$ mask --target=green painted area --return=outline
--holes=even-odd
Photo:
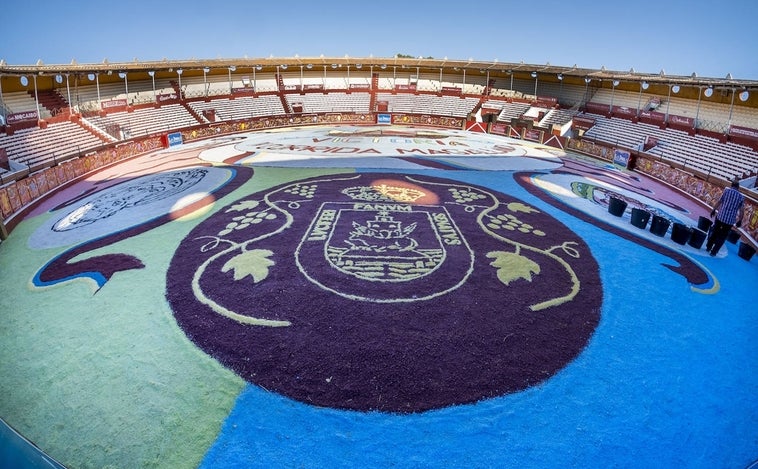
[[[51,215],[45,214],[22,222],[0,246],[0,396],[0,416],[55,459],[70,467],[152,467],[195,468],[218,434],[245,382],[194,346],[176,324],[165,297],[165,274],[176,247],[198,221],[243,195],[297,178],[316,176],[336,172],[332,170],[317,170],[257,168],[254,178],[202,214],[173,221],[141,235],[132,237],[87,254],[124,253],[140,258],[146,268],[118,273],[96,293],[93,281],[78,279],[47,288],[35,288],[31,281],[38,269],[66,249],[30,250],[25,241]]]

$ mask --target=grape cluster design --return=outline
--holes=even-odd
[[[449,188],[450,193],[457,203],[466,203],[486,198],[486,196],[480,193],[465,189]]]
[[[242,230],[252,225],[258,224],[266,220],[272,220],[276,218],[276,214],[265,211],[251,211],[241,215],[233,217],[231,222],[228,223],[225,228],[218,233],[219,236],[224,236],[231,233],[236,230]]]
[[[486,226],[493,230],[499,230],[518,231],[524,233],[531,233],[537,236],[546,236],[545,232],[534,228],[531,224],[528,224],[521,221],[514,214],[498,214],[500,215],[490,217],[489,223]]]
[[[284,190],[284,192],[294,195],[310,199],[314,197],[317,186],[316,184],[306,185],[302,185],[298,184]]]

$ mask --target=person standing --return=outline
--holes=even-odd
[[[715,222],[706,243],[706,249],[712,257],[718,253],[731,230],[733,225],[740,227],[744,213],[744,197],[739,191],[739,181],[734,179],[730,187],[725,189],[720,198],[710,213],[711,217],[715,217]]]

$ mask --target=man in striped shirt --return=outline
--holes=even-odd
[[[739,191],[739,181],[734,179],[730,187],[726,188],[711,213],[711,217],[716,217],[714,225],[706,243],[706,248],[712,257],[718,253],[731,230],[733,225],[740,227],[744,213],[744,197]]]

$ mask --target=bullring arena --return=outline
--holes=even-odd
[[[747,468],[758,459],[758,375],[756,367],[758,272],[753,256],[758,236],[758,90],[755,82],[518,64],[403,58],[295,58],[0,67],[3,128],[0,134],[0,297],[2,457],[8,467],[394,467],[692,467]],[[715,257],[704,249],[712,208],[725,186],[737,179],[747,200],[744,221]]]

